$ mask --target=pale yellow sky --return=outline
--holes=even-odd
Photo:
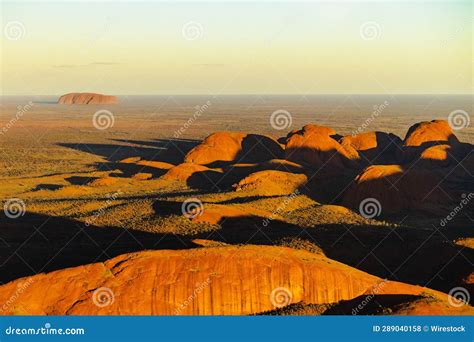
[[[473,93],[472,6],[471,1],[445,2],[381,2],[377,3],[354,2],[316,3],[185,3],[66,3],[62,4],[43,2],[26,5],[19,2],[3,3],[1,64],[2,68],[2,94],[7,95],[56,95],[76,91],[90,91],[114,94],[302,94],[337,93]]]

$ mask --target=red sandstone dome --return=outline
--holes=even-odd
[[[410,127],[403,142],[402,153],[399,153],[400,162],[404,164],[409,163],[414,163],[416,167],[428,168],[437,167],[444,167],[450,164],[450,160],[454,156],[456,160],[464,153],[464,149],[462,145],[454,134],[447,121],[443,120],[435,120],[428,122],[420,122]]]
[[[212,169],[205,166],[191,163],[183,163],[169,169],[161,178],[168,180],[187,181],[192,175],[206,172],[221,173],[221,169]]]
[[[403,143],[404,146],[421,146],[427,143],[447,144],[452,145],[459,143],[458,139],[456,137],[453,133],[451,128],[446,120],[433,120],[429,122],[421,122],[414,125],[410,127]]]
[[[332,129],[327,127],[310,124],[305,126],[300,130],[289,133],[286,139],[285,159],[315,168],[325,167],[326,168],[342,168],[355,166],[359,159],[359,155],[355,148],[342,146],[335,138],[336,132]]]
[[[372,163],[376,161],[387,162],[394,158],[395,152],[397,152],[403,141],[397,136],[391,133],[379,132],[368,132],[355,135],[343,136],[339,141],[341,145],[347,149],[354,149],[360,154],[362,163]]]
[[[16,280],[0,287],[0,302],[5,303],[15,296],[15,305],[7,306],[0,314],[45,315],[244,315],[261,313],[294,303],[321,304],[337,303],[370,294],[399,294],[428,297],[434,305],[418,314],[472,314],[473,308],[468,305],[457,307],[449,306],[447,295],[427,288],[382,279],[328,258],[323,255],[284,247],[246,245],[242,246],[209,247],[184,250],[143,251],[119,256],[103,262],[74,267]],[[27,291],[18,291],[26,282],[28,286]]]
[[[451,198],[443,188],[442,181],[443,179],[442,174],[431,170],[419,169],[405,169],[399,165],[374,165],[368,167],[359,174],[355,180],[354,184],[347,190],[343,200],[343,205],[351,208],[358,209],[363,201],[367,199],[374,199],[380,203],[382,213],[394,213],[406,210],[420,210],[428,212],[440,212],[447,209],[451,203]]]
[[[117,97],[113,96],[106,95],[94,93],[70,93],[62,96],[58,99],[58,104],[115,104],[118,102]]]
[[[247,163],[262,162],[274,159],[280,159],[283,155],[283,149],[277,141],[270,137],[262,135],[223,131],[214,133],[209,136],[199,145],[193,148],[185,157],[184,162],[205,165],[215,162],[232,162]]]

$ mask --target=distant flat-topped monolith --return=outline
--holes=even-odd
[[[113,96],[94,93],[71,93],[63,95],[59,99],[57,104],[115,104],[118,102],[117,97]]]

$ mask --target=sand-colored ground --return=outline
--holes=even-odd
[[[474,216],[471,203],[446,223],[441,223],[464,195],[473,192],[470,165],[455,168],[451,161],[427,164],[448,183],[451,199],[440,211],[437,203],[426,200],[419,206],[400,206],[369,219],[350,205],[373,193],[364,181],[373,176],[357,177],[361,170],[346,165],[337,175],[329,169],[314,176],[303,164],[306,154],[298,162],[275,160],[196,164],[180,166],[188,152],[214,131],[230,130],[284,137],[290,129],[299,129],[307,123],[330,126],[341,135],[350,134],[383,98],[299,99],[239,99],[213,99],[212,105],[180,134],[175,135],[195,111],[194,106],[206,103],[206,98],[164,99],[132,99],[107,109],[114,113],[115,124],[107,130],[97,130],[92,123],[92,114],[103,107],[52,105],[42,98],[13,123],[16,109],[25,99],[7,99],[2,102],[0,127],[9,127],[0,137],[0,197],[4,206],[9,199],[20,199],[25,209],[21,216],[13,219],[0,212],[0,279],[5,285],[0,287],[0,300],[9,304],[2,311],[6,314],[127,314],[218,314],[291,314],[351,313],[367,296],[373,286],[387,277],[390,282],[376,293],[358,314],[473,314],[469,305],[451,305],[447,293],[460,286],[471,294],[474,253],[470,241]],[[442,97],[431,104],[429,98],[389,98],[391,105],[371,123],[368,129],[396,133],[402,140],[412,124],[427,119],[444,118],[457,107],[472,106],[472,98]],[[268,121],[271,112],[283,106],[293,113],[293,126],[285,131],[273,130]],[[293,299],[283,308],[276,307],[269,299],[273,289],[281,287],[290,290]],[[415,166],[399,183],[405,193],[425,178]],[[94,291],[102,286],[112,291],[115,301],[102,307],[92,301]],[[195,291],[195,282],[203,283],[214,272],[221,274],[182,308]],[[461,142],[474,143],[472,127],[454,132]],[[190,200],[203,204],[183,214],[183,204]],[[410,203],[420,202],[419,194],[397,202]],[[388,208],[394,198],[389,196],[382,206]],[[127,304],[133,297],[140,305]],[[347,274],[354,274],[354,280],[346,280]]]

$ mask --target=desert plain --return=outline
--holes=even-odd
[[[226,96],[118,96],[118,104],[57,104],[59,96],[2,97],[0,111],[0,214],[0,313],[8,315],[53,314],[90,315],[173,315],[342,314],[471,315],[474,284],[474,129],[472,124],[453,128],[448,114],[462,109],[472,114],[473,97],[468,95],[386,95]]]

